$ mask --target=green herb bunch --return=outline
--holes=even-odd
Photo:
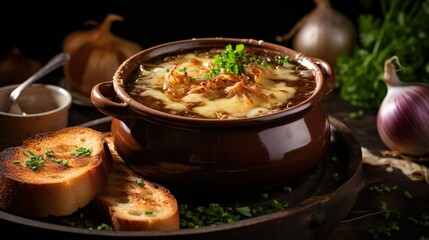
[[[379,107],[387,92],[387,88],[381,78],[384,72],[384,64],[385,60],[394,55],[398,56],[404,68],[398,74],[404,82],[429,82],[429,0],[385,0],[375,1],[361,0],[362,6],[369,6],[374,3],[380,3],[381,15],[363,13],[358,16],[358,21],[359,43],[351,55],[342,55],[337,59],[336,70],[336,79],[335,86],[340,92],[342,98],[355,106],[370,108],[375,108]]]
[[[243,44],[237,44],[234,49],[230,43],[225,48],[221,55],[215,55],[213,60],[214,66],[209,67],[210,73],[204,75],[204,77],[212,78],[222,73],[228,73],[239,74],[243,73],[246,65],[247,64],[252,62],[262,66],[266,64],[254,57],[244,53],[245,45]]]

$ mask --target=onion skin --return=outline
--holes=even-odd
[[[0,86],[4,86],[8,85],[21,83],[24,81],[42,67],[42,63],[35,59],[30,58],[22,54],[20,49],[17,47],[13,47],[8,54],[8,55],[1,59],[0,60]]]
[[[397,60],[396,56],[385,61],[385,72],[383,78],[387,86],[387,93],[380,106],[377,116],[377,127],[379,135],[384,144],[393,151],[397,151],[403,154],[418,157],[429,155],[429,84],[421,83],[407,83],[401,82],[397,75],[393,60]]]
[[[64,65],[64,76],[69,82],[71,90],[84,96],[89,96],[94,85],[101,82],[112,80],[114,73],[121,63],[143,48],[137,43],[114,35],[110,30],[111,24],[115,21],[121,21],[124,19],[120,16],[115,14],[108,14],[102,23],[93,29],[89,30],[79,30],[68,34],[63,41],[63,50],[70,54],[70,61]]]
[[[282,39],[278,39],[278,41],[284,41],[293,37],[292,44],[292,48],[309,56],[319,58],[326,61],[330,66],[335,67],[337,58],[342,54],[351,54],[357,43],[357,32],[355,27],[351,20],[343,14],[332,7],[329,0],[314,0],[317,7],[305,16],[293,27],[291,31],[283,36]]]

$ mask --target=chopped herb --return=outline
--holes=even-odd
[[[423,214],[421,214],[420,219],[417,219],[413,217],[408,217],[408,220],[420,226],[429,226],[429,215]]]
[[[32,151],[28,150],[24,150],[23,153],[24,156],[28,158],[25,162],[25,165],[29,167],[34,171],[35,171],[39,168],[38,167],[46,166],[45,165],[44,159],[42,155],[35,155]]]
[[[255,215],[263,214],[265,210],[264,209],[263,207],[259,206],[258,207],[252,208],[251,211],[252,214]]]
[[[333,173],[332,176],[335,181],[340,181],[342,178],[340,174],[338,173]]]
[[[397,218],[399,218],[399,214],[395,211],[391,210],[389,210],[386,202],[382,201],[380,201],[379,209],[381,210],[385,219],[388,219],[392,217]]]
[[[23,150],[23,155],[28,158],[25,162],[25,165],[29,167],[34,171],[35,171],[40,167],[45,166],[45,159],[43,155],[38,155],[34,154],[31,150]],[[46,150],[45,152],[45,156],[51,160],[53,162],[58,164],[62,164],[63,163],[63,159],[56,159],[54,153],[50,150]],[[21,165],[21,161],[14,161],[14,165]],[[64,166],[68,166],[70,164],[67,160],[64,164]]]
[[[96,230],[113,230],[113,227],[107,224],[103,223],[101,225],[97,226]]]
[[[283,204],[282,204],[276,200],[273,200],[271,205],[274,209],[276,211],[283,210],[283,209],[288,207],[288,204],[287,203]]]
[[[275,60],[277,64],[282,65],[284,65],[286,63],[291,62],[291,60],[289,56],[281,57],[283,56],[275,56]]]
[[[282,189],[286,192],[292,192],[292,188],[287,186],[286,186]]]
[[[269,195],[268,193],[265,193],[261,195],[261,198],[264,199],[268,199]]]
[[[54,153],[52,151],[48,150],[46,152],[45,150],[45,155],[49,158],[50,158],[51,161],[56,163],[60,163],[58,164],[62,163],[62,159],[56,159]]]
[[[51,161],[55,163],[60,164],[63,162],[63,159],[51,159]]]
[[[252,210],[248,207],[247,206],[243,207],[240,207],[236,208],[237,212],[238,212],[243,215],[247,217],[251,217],[252,216],[251,211]]]
[[[229,207],[225,208],[216,203],[211,203],[207,206],[200,206],[195,208],[194,210],[190,209],[188,205],[184,204],[179,205],[180,221],[180,226],[183,228],[194,228],[206,226],[213,226],[222,224],[235,222],[241,219],[241,214],[238,213],[233,209]]]
[[[142,187],[146,186],[145,185],[145,183],[142,179],[138,178],[136,180],[136,184]]]
[[[48,158],[55,158],[55,157],[52,151],[48,150],[47,151],[46,149],[45,154]]]
[[[62,164],[63,163],[63,159],[60,159],[56,158],[54,153],[52,153],[54,152],[50,150],[46,150],[45,153],[46,156],[53,162],[58,164]],[[64,166],[68,166],[68,160],[66,165],[65,163]]]
[[[153,215],[153,211],[151,210],[146,210],[145,213],[147,215]]]
[[[397,222],[392,222],[386,226],[377,225],[370,229],[369,232],[373,237],[375,239],[379,239],[381,235],[382,236],[386,236],[388,237],[392,236],[392,232],[394,231],[398,231],[400,230],[399,226]]]
[[[91,156],[91,151],[89,149],[82,147],[80,147],[76,149],[75,148],[74,152],[71,153],[71,156],[74,157],[86,156],[87,157]]]
[[[404,196],[408,199],[412,199],[413,198],[412,194],[408,191],[404,191]]]
[[[383,184],[379,184],[381,185],[374,185],[369,187],[370,191],[374,191],[380,193],[389,193],[393,191],[395,191],[399,188],[396,186],[392,186],[390,187]]]
[[[186,72],[186,67],[182,67],[177,70],[180,72]]]

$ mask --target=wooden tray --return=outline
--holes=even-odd
[[[177,198],[179,204],[187,203],[191,208],[198,206],[207,206],[211,203],[218,203],[222,206],[248,206],[252,208],[258,207],[269,211],[273,201],[289,205],[283,209],[240,220],[236,222],[220,225],[196,228],[184,228],[174,231],[104,231],[68,226],[61,222],[65,219],[31,219],[0,211],[0,221],[6,234],[12,233],[14,237],[22,236],[41,237],[57,237],[63,239],[112,239],[137,237],[141,239],[184,239],[188,240],[199,239],[217,240],[226,239],[268,239],[272,240],[281,239],[322,239],[326,236],[339,224],[352,208],[365,184],[361,161],[361,147],[344,124],[330,116],[332,135],[329,152],[321,162],[316,170],[311,174],[278,186],[252,191],[219,192],[207,191],[203,189],[176,189],[171,186],[167,186]],[[107,117],[83,124],[82,126],[90,127],[100,131],[110,131],[111,118]],[[285,187],[291,188],[292,192],[284,191]]]

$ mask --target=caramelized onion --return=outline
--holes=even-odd
[[[401,81],[397,75],[394,63],[397,61],[399,67],[401,67],[397,55],[385,60],[383,80],[387,85],[387,93],[380,106],[377,116],[377,128],[381,139],[387,147],[394,151],[413,156],[424,156],[429,154],[429,84],[421,83],[405,83]]]

